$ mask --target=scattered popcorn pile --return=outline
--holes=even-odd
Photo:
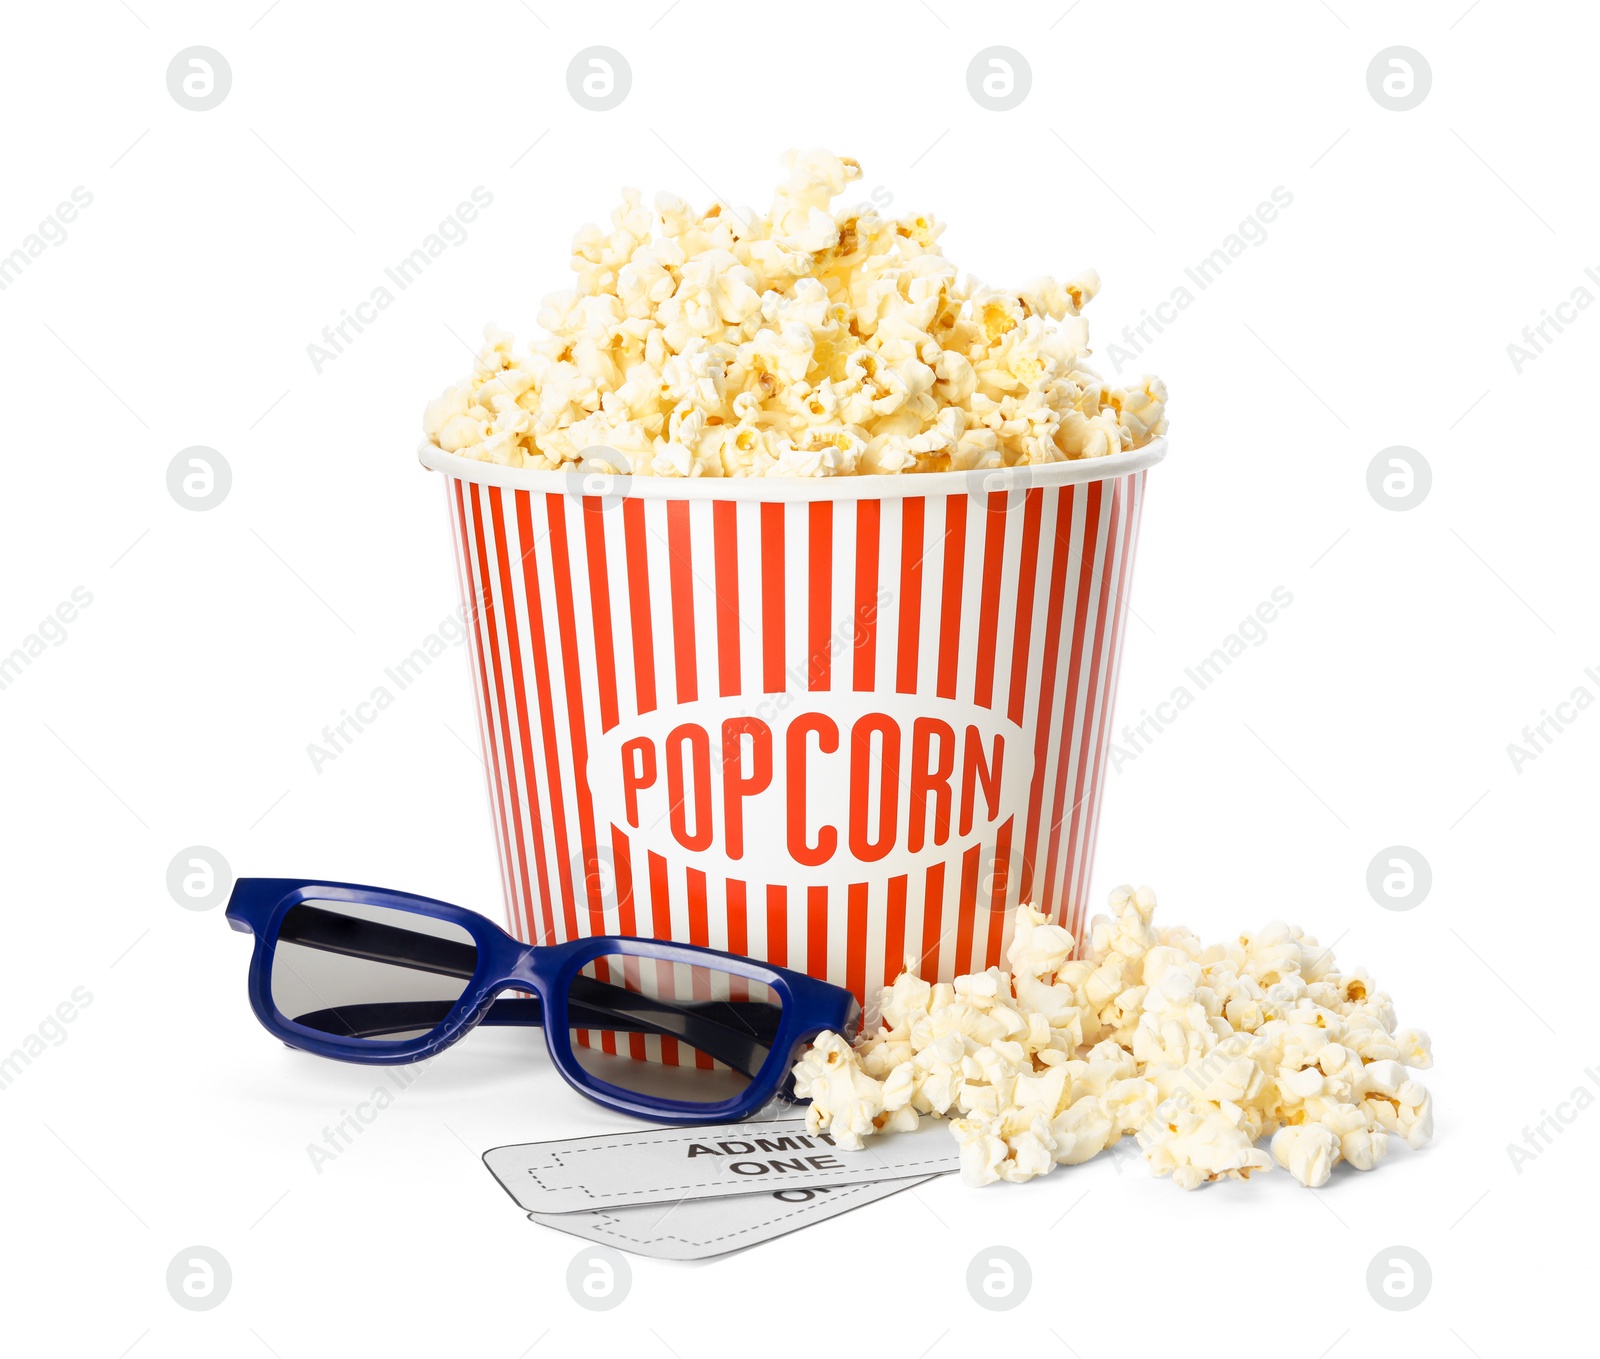
[[[1158,1176],[1169,1174],[1185,1189],[1271,1167],[1257,1139],[1270,1136],[1271,1156],[1305,1186],[1321,1187],[1341,1159],[1364,1171],[1383,1160],[1392,1134],[1419,1148],[1432,1137],[1431,1096],[1405,1069],[1431,1067],[1430,1039],[1421,1030],[1396,1030],[1392,1002],[1362,970],[1337,972],[1332,954],[1300,929],[1279,923],[1230,943],[1206,947],[1183,927],[1153,927],[1154,892],[1121,886],[1110,895],[1111,915],[1095,917],[1085,958],[1070,959],[1074,938],[1027,905],[1018,907],[1008,973],[998,968],[932,985],[908,970],[883,991],[881,1029],[851,1047],[836,1034],[824,1034],[795,1067],[795,1094],[811,1100],[807,1125],[854,1149],[872,1132],[915,1129],[922,1113],[951,1118],[967,1183],[1023,1180],[1086,1161],[1132,1133]]]
[[[426,407],[424,430],[445,451],[508,466],[674,476],[797,476],[961,470],[1101,456],[1145,444],[1166,430],[1164,385],[1150,377],[1127,389],[1110,386],[1085,367],[1088,334],[1079,310],[1100,288],[1092,271],[1065,284],[1043,277],[1011,293],[965,278],[937,251],[942,225],[925,216],[881,217],[867,206],[829,209],[862,168],[853,160],[816,150],[785,154],[787,174],[766,217],[715,203],[702,215],[671,194],[658,194],[652,211],[629,189],[608,234],[589,224],[574,237],[575,289],[546,298],[538,319],[550,336],[518,354],[508,333],[490,326],[473,372]]]

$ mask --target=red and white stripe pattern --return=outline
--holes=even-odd
[[[910,958],[933,980],[1002,962],[1011,907],[1028,900],[1078,934],[1083,925],[1145,470],[1111,479],[1011,493],[775,502],[599,497],[513,490],[447,477],[491,802],[512,929],[522,940],[548,943],[602,933],[637,934],[727,949],[846,984],[867,1004]],[[809,695],[880,695],[885,710],[904,714],[937,699],[1008,735],[1007,758],[1021,762],[1005,806],[905,872],[888,872],[854,854],[843,825],[847,805],[867,795],[866,783],[810,790],[840,823],[837,850],[822,869],[741,857],[719,844],[708,855],[672,854],[632,825],[616,799],[597,800],[590,752],[682,705],[732,699],[728,712],[805,707]],[[899,823],[904,827],[919,806],[901,778]],[[894,811],[879,812],[878,837],[894,834]]]

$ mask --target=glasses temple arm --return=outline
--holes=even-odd
[[[682,1039],[692,1046],[753,1079],[770,1053],[745,1014],[732,1002],[702,1002],[702,1007],[680,1006],[633,992],[621,987],[580,975],[574,978],[568,991],[568,1017],[571,1027],[618,1031],[652,1033]],[[760,1017],[777,1016],[781,1007],[746,1001],[745,1006],[760,1006]],[[706,1007],[725,1013],[738,1024],[704,1013]]]
[[[770,1051],[751,1036],[717,1019],[655,1001],[619,987],[580,977],[576,983],[586,983],[583,998],[569,997],[568,1022],[572,1027],[680,1038],[752,1078]],[[349,1003],[296,1016],[294,1023],[339,1037],[368,1039],[430,1029],[443,1022],[455,1005],[452,1000]],[[481,1022],[489,1025],[539,1027],[543,1024],[543,1005],[537,997],[501,998],[492,1003]]]
[[[364,920],[301,903],[290,909],[279,928],[276,943],[290,943],[354,958],[397,965],[414,970],[469,980],[476,972],[477,952],[475,945],[442,938],[416,931]]]
[[[775,1036],[776,1023],[754,1024],[752,1020],[775,1020],[781,1008],[764,1002],[708,1002],[699,1007],[679,1006],[581,975],[569,987],[568,1019],[572,1027],[651,1034],[679,1038],[752,1078],[764,1063],[770,1049],[756,1039]],[[285,914],[276,941],[450,977],[470,979],[476,971],[477,947],[300,903]],[[346,1005],[302,1016],[297,1022],[342,1036],[365,1037],[414,1029],[425,1012],[416,1008],[440,1002],[387,1002],[368,1005]],[[535,999],[495,1001],[481,1022],[493,1024],[542,1025],[542,1008]],[[698,1012],[712,1006],[736,1024]],[[432,1021],[440,1023],[454,1002],[442,1002],[447,1008]]]

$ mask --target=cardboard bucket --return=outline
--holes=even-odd
[[[631,478],[507,469],[422,446],[422,462],[446,475],[491,803],[511,929],[530,943],[617,932],[708,945],[809,972],[850,987],[867,1006],[909,959],[934,980],[1002,962],[1011,907],[1029,900],[1078,935],[1084,921],[1138,523],[1148,470],[1166,454],[1163,440],[1110,457],[996,471],[792,480]]]

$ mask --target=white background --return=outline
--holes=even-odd
[[[0,697],[7,902],[0,962],[0,1053],[20,1044],[78,986],[94,1000],[0,1096],[6,1191],[0,1251],[7,1349],[78,1356],[420,1354],[713,1355],[768,1348],[940,1355],[1003,1343],[1090,1359],[1158,1343],[1193,1352],[1513,1354],[1532,1324],[1574,1335],[1587,1294],[1599,1112],[1587,1111],[1518,1174],[1505,1148],[1587,1079],[1593,774],[1600,713],[1591,708],[1518,773],[1506,748],[1600,663],[1593,599],[1594,436],[1585,427],[1600,315],[1588,310],[1519,375],[1505,347],[1600,267],[1592,160],[1595,22],[1584,6],[1281,0],[1241,5],[895,2],[804,7],[721,4],[305,4],[85,0],[80,6],[7,6],[2,252],[15,247],[80,184],[94,203],[0,295],[6,487],[0,521],[0,654],[81,586],[94,602]],[[305,1148],[376,1084],[372,1072],[290,1053],[260,1031],[244,1000],[248,942],[167,895],[166,865],[186,845],[215,846],[238,873],[333,875],[502,910],[464,655],[454,650],[320,774],[305,749],[458,605],[440,484],[414,461],[422,403],[461,372],[484,320],[530,331],[541,295],[563,285],[571,231],[608,213],[622,184],[765,206],[785,146],[852,154],[898,210],[936,213],[950,258],[996,285],[1097,265],[1106,284],[1088,316],[1106,374],[1110,342],[1281,185],[1294,203],[1122,376],[1150,367],[1171,385],[1172,455],[1150,477],[1118,716],[1153,706],[1278,585],[1295,599],[1257,646],[1109,783],[1094,895],[1125,879],[1157,886],[1166,916],[1213,938],[1289,917],[1371,970],[1437,1043],[1435,1144],[1309,1194],[1282,1172],[1185,1196],[1129,1158],[982,1192],[946,1180],[738,1256],[696,1267],[635,1260],[632,1296],[603,1316],[580,1310],[564,1285],[577,1242],[525,1222],[477,1161],[487,1146],[627,1127],[559,1084],[534,1033],[480,1032],[436,1064],[321,1174]],[[305,350],[479,184],[495,197],[469,234],[319,375]],[[1003,1318],[979,1309],[963,1286],[970,1258],[1001,1243],[1030,1259],[1035,1291]],[[1421,1250],[1433,1268],[1432,1295],[1403,1315],[1379,1309],[1364,1285],[1369,1260],[1395,1243]],[[212,1312],[181,1311],[163,1283],[170,1258],[199,1243],[228,1258],[233,1292]],[[594,114],[567,94],[566,63],[594,43],[626,54],[634,86],[619,109]],[[1433,891],[1411,912],[1381,910],[1364,886],[1371,857],[1397,843],[1427,857]],[[989,112],[967,94],[967,62],[996,43],[1026,55],[1034,87],[1014,111]],[[173,54],[200,43],[227,56],[233,89],[211,112],[180,108],[164,81]],[[234,483],[220,508],[194,514],[168,496],[166,466],[195,443],[223,453]],[[1368,62],[1395,43],[1424,53],[1434,80],[1420,107],[1391,113],[1367,92]],[[1407,513],[1374,502],[1365,469],[1390,444],[1418,449],[1432,468],[1432,493]]]

